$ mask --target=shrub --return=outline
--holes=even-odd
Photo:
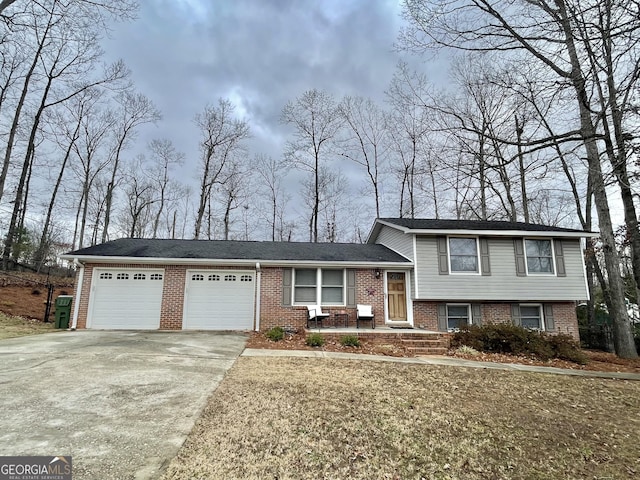
[[[347,336],[342,336],[340,339],[340,343],[344,346],[360,347],[361,345],[360,341],[358,337],[354,335],[345,335]]]
[[[266,337],[271,340],[275,342],[282,340],[284,337],[284,330],[282,327],[276,326],[277,327],[273,327],[266,332]]]
[[[461,355],[478,356],[480,352],[477,350],[471,347],[466,345],[463,345],[458,347],[454,352]]]
[[[325,341],[325,339],[321,334],[317,333],[313,333],[309,335],[308,335],[306,339],[306,344],[309,346],[316,347],[320,347],[324,345]]]
[[[578,344],[571,336],[563,334],[552,335],[509,324],[487,324],[482,326],[471,325],[464,328],[454,334],[451,340],[451,348],[467,346],[479,351],[517,355],[531,355],[543,360],[548,360],[552,358],[558,358],[582,364],[586,363],[587,359],[580,349]]]
[[[584,365],[588,362],[588,358],[582,351],[579,346],[579,343],[574,340],[570,335],[564,334],[559,334],[555,335],[545,335],[551,346],[554,352],[554,357]]]

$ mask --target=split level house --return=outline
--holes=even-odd
[[[274,326],[306,328],[310,304],[318,307],[330,318],[337,313],[354,327],[357,304],[372,306],[375,327],[399,327],[444,332],[454,330],[465,324],[510,323],[544,331],[566,333],[578,338],[575,303],[588,298],[581,239],[595,234],[578,230],[515,222],[386,218],[376,219],[365,244],[155,239],[119,239],[61,255],[77,265],[72,328],[175,330],[266,330]]]

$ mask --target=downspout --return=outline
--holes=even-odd
[[[79,269],[76,296],[74,303],[73,319],[72,320],[71,330],[74,331],[76,330],[81,296],[84,274],[84,265],[75,258],[74,263]]]
[[[261,287],[261,272],[260,263],[256,261],[256,273],[257,271],[256,280],[256,300],[255,313],[256,317],[255,326],[255,331],[260,331],[260,309]]]

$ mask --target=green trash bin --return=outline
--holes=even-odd
[[[71,306],[73,297],[68,295],[61,295],[56,298],[55,303],[55,328],[61,329],[65,329],[69,328],[69,324],[71,313]]]

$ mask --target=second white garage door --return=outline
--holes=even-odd
[[[187,272],[183,324],[183,329],[208,330],[248,330],[253,328],[255,289],[255,272],[251,271],[222,270],[218,271],[210,270],[199,271],[190,270]]]

